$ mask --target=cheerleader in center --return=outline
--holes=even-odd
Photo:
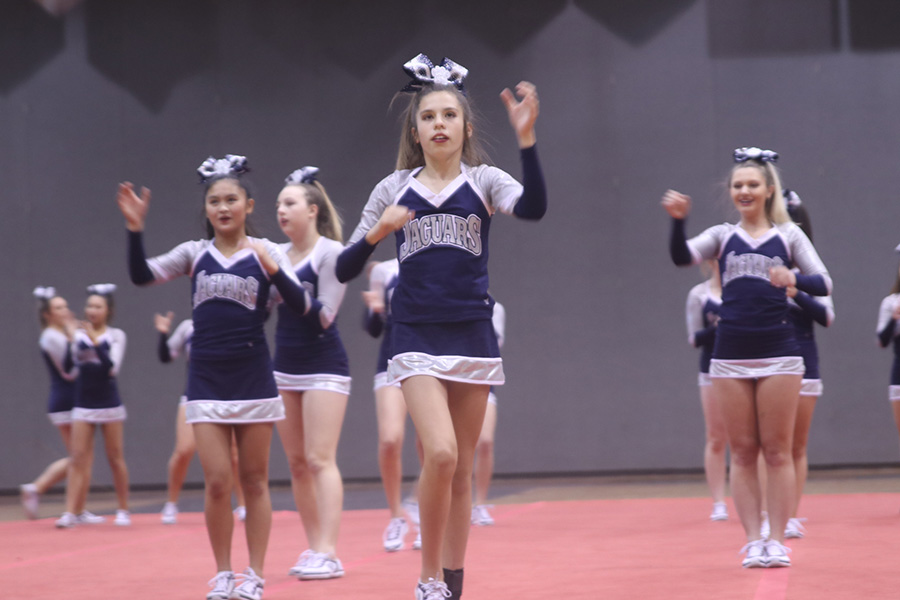
[[[347,354],[341,341],[336,319],[347,287],[338,281],[335,272],[336,260],[343,248],[341,221],[325,189],[317,178],[319,169],[308,166],[296,170],[288,176],[277,200],[276,209],[279,225],[290,241],[280,245],[302,286],[308,290],[311,300],[309,310],[303,315],[284,305],[279,306],[274,365],[276,382],[284,400],[286,418],[277,425],[290,469],[293,495],[306,534],[308,549],[302,552],[289,574],[302,580],[338,578],[344,576],[344,568],[336,553],[343,501],[343,483],[336,456],[351,385]]]

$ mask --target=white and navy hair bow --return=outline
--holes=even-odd
[[[99,295],[106,296],[110,295],[116,291],[117,287],[114,283],[103,283],[90,285],[85,289],[89,295]]]
[[[319,168],[312,166],[305,166],[294,171],[286,177],[285,182],[286,185],[290,185],[311,184],[317,180],[317,175],[319,172]]]
[[[213,179],[218,178],[232,176],[238,176],[249,171],[246,156],[227,154],[224,158],[220,159],[211,156],[204,161],[197,170],[201,179],[201,183],[205,183]]]
[[[33,291],[33,296],[36,298],[49,301],[51,299],[56,296],[56,291],[54,287],[50,286],[37,286]]]
[[[466,68],[445,57],[439,65],[435,66],[425,54],[421,53],[403,65],[403,69],[413,79],[400,92],[414,92],[429,84],[437,86],[446,86],[453,85],[462,92],[464,91],[464,80],[468,73]]]
[[[754,160],[760,162],[776,162],[779,157],[777,152],[770,150],[764,150],[757,147],[742,147],[734,150],[733,154],[734,162],[738,163],[742,163],[750,160]]]
[[[799,196],[795,191],[785,188],[783,191],[783,196],[789,209],[795,209],[801,206],[802,204],[801,198]]]

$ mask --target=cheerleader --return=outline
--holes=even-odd
[[[710,371],[715,395],[719,399],[733,455],[732,494],[747,537],[745,567],[789,567],[789,549],[783,545],[785,526],[793,508],[796,484],[791,447],[804,364],[792,325],[787,320],[788,304],[785,288],[792,286],[815,296],[831,294],[831,279],[811,243],[799,227],[790,221],[774,162],[778,154],[757,148],[741,148],[734,152],[736,164],[729,175],[728,189],[741,218],[739,224],[722,224],[710,228],[691,240],[686,240],[684,222],[690,210],[690,198],[670,189],[661,202],[673,220],[670,254],[679,266],[717,257],[722,281],[722,306]],[[772,537],[761,539],[761,500],[757,464],[760,449],[764,455],[768,477],[767,505]],[[795,265],[799,273],[790,270]]]
[[[284,418],[283,404],[276,387],[264,327],[271,287],[276,286],[287,304],[302,314],[309,308],[309,300],[281,250],[273,242],[248,236],[246,222],[255,205],[248,183],[241,177],[248,171],[246,157],[228,155],[223,159],[208,158],[198,170],[204,187],[204,204],[208,239],[182,243],[166,254],[146,260],[142,237],[151,192],[144,187],[138,196],[131,183],[120,183],[117,199],[129,232],[129,270],[132,281],[139,285],[167,281],[182,275],[190,275],[194,325],[187,383],[186,422],[192,425],[205,480],[205,516],[210,542],[218,571],[211,581],[207,600],[260,600],[264,589],[263,568],[271,525],[271,505],[268,483],[268,463],[273,423]],[[231,542],[234,522],[231,506],[232,477],[230,444],[233,434],[237,440],[240,476],[246,502],[246,528],[249,565],[243,574],[234,575],[231,565]]]
[[[534,125],[539,109],[535,86],[523,81],[515,88],[521,102],[507,88],[501,95],[518,140],[523,164],[524,187],[498,168],[487,166],[476,141],[470,103],[462,90],[466,69],[447,59],[436,67],[421,53],[403,66],[412,79],[404,90],[412,93],[403,121],[397,170],[376,186],[363,210],[362,218],[338,262],[338,278],[345,282],[361,272],[377,243],[395,231],[400,276],[391,301],[393,324],[391,335],[392,358],[388,368],[389,379],[401,382],[405,400],[425,453],[419,484],[419,505],[422,545],[420,579],[415,589],[416,600],[439,600],[461,596],[465,553],[470,525],[472,494],[471,485],[474,451],[483,421],[490,385],[504,383],[501,358],[490,320],[494,302],[488,293],[487,256],[491,217],[497,210],[527,219],[540,219],[546,211],[546,192],[536,153]]]
[[[823,386],[819,370],[819,360],[814,333],[815,323],[825,327],[830,326],[835,316],[832,296],[816,298],[790,285],[787,289],[789,308],[788,318],[793,325],[804,362],[804,370],[793,437],[792,455],[794,464],[797,488],[794,505],[785,530],[785,538],[802,538],[805,532],[804,519],[798,518],[799,505],[808,475],[808,460],[807,451],[809,432],[816,403],[823,390]],[[804,232],[812,243],[813,237],[809,216],[799,197],[795,192],[785,189],[783,193],[790,217]]]
[[[709,374],[709,369],[715,338],[721,304],[721,285],[717,264],[713,259],[705,262],[700,266],[704,270],[709,269],[709,278],[691,289],[688,295],[686,305],[686,319],[689,345],[701,349],[698,382],[705,427],[704,469],[706,480],[714,503],[709,520],[716,521],[724,521],[729,519],[725,499],[727,477],[726,472],[727,462],[726,457],[727,435],[719,404],[715,396]]]
[[[366,309],[364,323],[366,331],[373,337],[382,337],[377,360],[374,387],[378,433],[378,461],[383,486],[391,518],[383,533],[382,540],[384,549],[389,552],[401,550],[409,529],[402,501],[402,451],[407,411],[400,384],[388,379],[387,368],[390,355],[390,333],[393,325],[390,310],[390,301],[398,281],[399,262],[395,259],[377,263],[370,263],[368,290],[362,293]],[[413,547],[417,549],[421,547],[421,540],[418,535]]]
[[[178,507],[177,502],[192,458],[197,450],[192,428],[186,421],[186,395],[182,395],[177,409],[175,430],[176,436],[175,446],[167,466],[167,500],[161,513],[161,523],[166,524],[173,524],[177,523]],[[189,361],[191,337],[193,333],[193,322],[190,318],[183,321],[171,333],[171,326],[174,314],[170,311],[166,315],[156,314],[154,318],[154,326],[160,334],[158,345],[158,357],[162,363],[169,363],[183,353]],[[232,439],[231,449],[232,455],[232,470],[235,484],[234,492],[238,502],[233,514],[241,521],[245,521],[246,511],[242,488],[238,483],[239,475],[236,441]]]
[[[278,197],[276,207],[279,225],[290,241],[281,246],[302,286],[310,291],[311,303],[308,312],[301,314],[284,305],[279,306],[274,365],[276,382],[284,400],[285,419],[276,425],[290,466],[292,491],[309,545],[288,573],[301,579],[330,579],[344,576],[344,569],[336,554],[343,500],[343,482],[336,460],[337,449],[351,385],[348,359],[337,328],[336,318],[346,287],[335,277],[335,262],[343,247],[340,219],[324,188],[317,180],[318,168],[304,167],[290,173]]]
[[[889,398],[898,432],[900,434],[900,327],[897,326],[900,319],[900,273],[899,271],[889,295],[883,299],[880,306],[876,331],[878,342],[882,348],[893,346],[894,357],[892,366],[889,390]],[[895,252],[900,252],[900,244],[895,248]]]
[[[42,329],[38,345],[50,375],[51,385],[48,403],[48,416],[52,424],[56,426],[68,453],[70,445],[71,427],[71,412],[74,405],[75,383],[78,372],[72,359],[71,342],[76,330],[75,320],[65,299],[58,295],[54,287],[36,287],[33,294],[39,303],[38,315]],[[70,459],[66,456],[51,463],[34,481],[20,486],[21,503],[28,519],[37,519],[40,496],[66,477]]]
[[[90,482],[95,432],[98,426],[103,434],[106,453],[111,471],[118,504],[114,524],[120,526],[132,525],[128,508],[129,478],[124,456],[124,424],[126,412],[119,395],[116,379],[125,355],[126,335],[122,330],[109,326],[114,314],[113,294],[116,288],[115,284],[96,284],[88,287],[84,321],[72,340],[74,364],[80,369],[76,383],[74,406],[72,412],[71,455],[66,493],[65,512],[55,523],[57,528],[70,528],[79,523],[102,523],[103,518],[84,511]]]
[[[480,526],[489,526],[494,524],[494,520],[489,511],[490,506],[486,502],[493,473],[494,463],[494,442],[497,419],[497,398],[492,387],[489,393],[484,420],[476,446],[474,472],[474,503],[472,509],[472,524]],[[492,315],[492,325],[498,341],[498,348],[502,348],[505,340],[505,325],[506,317],[505,308],[499,302],[495,302]]]

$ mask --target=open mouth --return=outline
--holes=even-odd
[[[445,142],[449,140],[450,139],[446,136],[441,134],[437,134],[439,135],[436,135],[431,138],[433,142]]]

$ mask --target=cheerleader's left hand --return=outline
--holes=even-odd
[[[530,82],[522,81],[515,88],[515,94],[507,88],[502,91],[500,95],[508,114],[510,122],[517,135],[520,148],[527,148],[533,146],[536,142],[534,125],[539,113],[539,101],[536,86]],[[516,95],[521,99],[516,101]]]
[[[248,238],[245,238],[241,244],[241,248],[250,248],[254,250],[258,257],[263,267],[269,275],[273,275],[277,273],[280,268],[276,261],[271,256],[262,242],[258,241],[252,241]]]
[[[796,285],[796,276],[793,271],[783,266],[771,267],[769,271],[771,285],[775,287],[785,288]]]

